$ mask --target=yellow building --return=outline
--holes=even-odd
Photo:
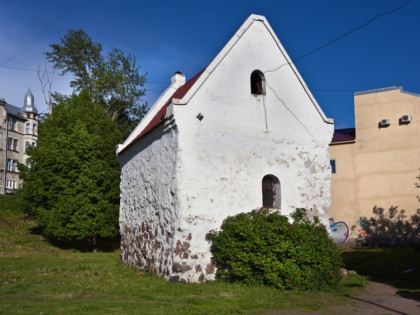
[[[355,111],[355,129],[348,129],[336,130],[330,148],[331,163],[333,171],[331,191],[332,195],[330,215],[335,221],[345,221],[349,227],[357,224],[360,216],[373,217],[372,209],[375,205],[387,209],[391,206],[396,206],[400,209],[405,209],[407,215],[412,215],[420,206],[417,196],[420,195],[420,189],[415,187],[415,183],[420,181],[416,178],[420,173],[420,95],[403,91],[402,87],[392,87],[380,89],[358,92],[354,95]]]

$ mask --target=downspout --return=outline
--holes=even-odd
[[[7,165],[7,161],[8,143],[8,118],[6,115],[5,126],[6,130],[5,145],[5,153],[4,168],[4,172],[3,189],[3,195],[6,195],[6,183]]]

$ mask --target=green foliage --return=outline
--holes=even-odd
[[[147,104],[140,104],[142,97],[145,93],[145,89],[140,89],[146,81],[145,76],[140,76],[139,71],[140,67],[136,65],[136,61],[135,57],[129,54],[125,55],[123,51],[119,49],[112,49],[101,64],[95,91],[95,100],[104,105],[107,111],[119,124],[123,124],[125,128],[133,129],[147,112]]]
[[[88,93],[84,91],[77,95],[73,95],[68,98],[64,98],[54,108],[52,114],[48,115],[39,127],[39,140],[36,147],[29,149],[28,168],[20,164],[19,169],[23,184],[20,194],[25,202],[25,211],[37,218],[46,236],[59,241],[68,241],[83,240],[89,242],[89,247],[95,247],[96,236],[105,237],[112,237],[118,234],[119,182],[120,172],[114,152],[115,147],[121,139],[121,135],[115,122],[106,114],[101,106],[93,103]]]
[[[37,223],[21,215],[10,214],[0,218],[0,302],[2,314],[160,314],[256,314],[276,312],[286,309],[297,309],[291,313],[324,309],[334,305],[343,304],[351,300],[345,295],[352,295],[361,288],[360,281],[350,277],[341,282],[339,287],[323,293],[287,291],[282,292],[271,287],[257,286],[252,287],[242,284],[231,284],[219,281],[194,284],[189,283],[183,284],[170,282],[121,263],[119,251],[86,253],[54,247],[40,235],[32,232]]]
[[[67,34],[61,40],[61,44],[51,44],[52,51],[45,53],[48,61],[54,63],[54,68],[62,70],[62,74],[70,72],[75,76],[74,80],[70,82],[70,86],[79,91],[86,89],[92,94],[94,87],[94,83],[97,79],[98,75],[98,71],[103,61],[103,58],[101,54],[102,46],[100,43],[94,43],[91,39],[83,30],[79,29],[80,30],[69,30]]]
[[[0,195],[0,211],[6,211],[16,213],[16,214],[21,213],[24,205],[24,202],[19,194],[11,194],[7,195]]]
[[[365,246],[383,247],[396,246],[420,246],[420,209],[417,209],[417,213],[413,215],[408,219],[404,209],[398,210],[397,206],[391,206],[387,213],[383,208],[375,206],[373,209],[373,216],[369,218],[365,217],[360,217],[356,225],[352,226],[352,230],[360,229],[363,231],[363,235],[359,234],[357,242]]]
[[[318,220],[312,222],[306,217],[304,209],[298,209],[292,216],[295,221],[289,224],[288,218],[268,209],[262,208],[261,209],[228,217],[224,220],[220,231],[210,231],[206,237],[211,244],[211,249],[213,256],[213,264],[218,268],[216,274],[218,278],[231,282],[241,282],[249,284],[262,284],[283,289],[312,289],[317,290],[337,283],[339,279],[339,270],[343,265],[341,256],[325,228]]]
[[[54,44],[50,45],[53,51],[45,53],[47,60],[54,64],[54,68],[62,70],[62,75],[68,72],[74,74],[74,80],[69,84],[74,88],[75,92],[79,92],[85,89],[91,94],[94,102],[102,104],[113,120],[117,121],[121,131],[127,136],[147,111],[147,104],[141,104],[142,98],[145,94],[144,84],[146,80],[146,75],[139,75],[140,66],[136,65],[135,57],[130,54],[125,54],[122,50],[113,48],[106,56],[102,55],[102,45],[93,41],[84,31],[80,30],[69,30],[59,44]],[[60,95],[55,94],[55,99],[59,101]]]
[[[420,183],[415,183],[416,188],[420,188]],[[420,195],[417,196],[417,197],[420,203]],[[416,177],[419,181],[420,179],[420,175]]]

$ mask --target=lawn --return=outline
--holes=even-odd
[[[352,276],[342,281],[339,286],[327,292],[284,292],[271,288],[212,282],[200,284],[179,284],[170,282],[121,263],[118,250],[106,252],[82,253],[76,250],[58,248],[45,241],[41,235],[36,232],[36,224],[20,213],[7,210],[0,210],[0,313],[5,314],[116,314],[215,314],[238,313],[259,313],[282,309],[316,310],[326,309],[330,306],[348,303],[347,294],[353,294],[362,288],[366,282],[364,277]]]

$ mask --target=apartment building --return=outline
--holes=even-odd
[[[355,117],[355,128],[335,130],[333,141],[330,145],[330,154],[332,170],[332,177],[330,217],[337,221],[345,221],[349,227],[360,224],[359,217],[364,216],[369,218],[373,216],[372,210],[374,206],[382,207],[387,210],[392,206],[397,206],[401,209],[405,209],[408,216],[415,214],[420,205],[417,197],[420,193],[419,189],[414,184],[420,182],[416,177],[420,175],[420,95],[405,91],[400,87],[394,87],[358,92],[354,95]]]
[[[34,97],[29,88],[24,98],[23,106],[19,107],[7,103],[5,99],[0,98],[0,194],[7,194],[18,188],[21,182],[19,178],[18,167],[18,163],[26,164],[27,152],[28,148],[36,145],[37,141],[37,130],[39,122],[39,114],[34,102]]]

